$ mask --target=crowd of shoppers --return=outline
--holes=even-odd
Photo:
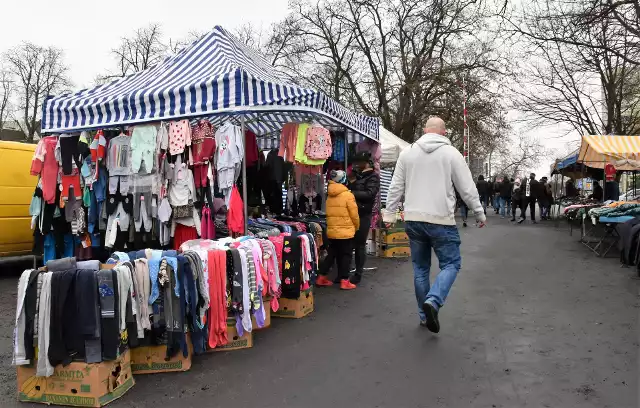
[[[495,212],[503,218],[510,217],[512,222],[523,223],[526,219],[526,213],[528,212],[532,223],[536,224],[536,206],[541,220],[550,219],[550,210],[553,203],[553,196],[551,187],[546,176],[537,181],[535,173],[531,173],[528,178],[510,178],[506,175],[501,178],[494,178],[492,182],[487,182],[482,174],[477,177],[476,188],[486,215],[486,208],[492,206]],[[463,226],[467,227],[467,208],[457,195]],[[518,208],[521,214],[517,217]]]

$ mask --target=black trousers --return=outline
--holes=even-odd
[[[355,257],[355,274],[352,280],[354,284],[360,282],[367,256],[366,251],[366,244],[371,224],[371,215],[360,215],[360,226],[354,237]]]
[[[536,199],[532,197],[528,197],[530,198],[525,198],[524,208],[523,210],[526,210],[527,206],[529,207],[531,220],[534,221],[536,220],[535,216],[536,212]],[[524,211],[523,212],[523,218],[525,214]]]
[[[338,274],[337,275],[336,281],[338,281],[349,278],[352,251],[353,249],[353,239],[328,239],[328,255],[321,264],[320,270],[320,274],[326,276],[334,264],[337,263]]]
[[[516,210],[519,208],[521,212],[520,218],[525,218],[525,207],[523,204],[523,199],[512,199],[512,219],[516,219]]]

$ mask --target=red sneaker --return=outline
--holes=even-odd
[[[357,286],[349,281],[348,279],[343,279],[345,280],[341,280],[340,287],[341,290],[352,290],[356,289]]]
[[[334,285],[333,284],[333,282],[331,280],[327,279],[327,277],[323,275],[319,275],[316,280],[316,286],[326,287]]]

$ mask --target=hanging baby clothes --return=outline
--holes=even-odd
[[[192,146],[191,146],[193,171],[194,179],[196,188],[203,188],[209,185],[207,176],[209,164],[213,159],[216,149],[213,125],[207,120],[200,120],[192,129]]]
[[[171,229],[171,236],[175,236],[176,225],[180,224],[186,227],[194,227],[197,235],[201,235],[201,220],[194,205],[196,195],[192,172],[187,168],[180,165],[180,157],[176,162],[175,172],[171,181],[169,188],[169,202],[171,205],[173,215]],[[189,231],[189,236],[191,235],[191,231]],[[186,231],[184,228],[180,230]]]
[[[326,128],[318,125],[313,125],[307,130],[307,134],[305,148],[305,153],[309,159],[325,160],[332,156],[332,145],[330,133]]]
[[[107,169],[109,173],[109,192],[113,194],[119,189],[121,195],[125,195],[129,194],[131,167],[131,137],[122,134],[109,141],[107,157]]]
[[[303,123],[298,126],[297,139],[296,145],[295,160],[298,163],[308,165],[323,165],[326,160],[313,160],[307,157],[305,153],[305,149],[307,137],[307,132],[311,125]]]
[[[106,154],[106,149],[107,143],[102,130],[98,130],[95,135],[90,145],[90,150],[91,160],[95,163],[99,163],[105,158]]]
[[[175,163],[176,155],[183,155],[186,147],[191,146],[191,127],[188,120],[183,120],[179,121],[174,121],[170,123],[168,134],[168,144],[169,160],[171,164]],[[182,163],[187,163],[187,157],[183,157]]]
[[[52,136],[42,138],[36,147],[32,162],[30,171],[31,175],[40,177],[43,196],[43,200],[49,204],[55,203],[58,174],[58,164],[55,155],[55,149],[58,141],[57,137]]]
[[[61,135],[58,140],[55,150],[55,155],[61,170],[60,176],[61,190],[61,197],[64,202],[69,201],[78,200],[82,198],[82,187],[80,173],[80,169],[82,164],[78,147],[80,135]],[[73,196],[70,196],[70,190],[73,190]]]
[[[295,161],[296,150],[296,146],[298,138],[298,123],[287,123],[282,127],[280,144],[278,154],[281,157],[286,161],[292,163]]]
[[[218,185],[225,198],[226,203],[228,206],[231,195],[231,190],[240,173],[241,165],[244,155],[244,149],[243,136],[240,128],[230,123],[226,123],[215,132],[216,152],[216,160],[215,160],[218,177]]]
[[[134,174],[139,173],[147,174],[151,173],[154,167],[155,154],[156,138],[158,131],[155,125],[143,125],[134,127],[131,137],[130,146],[131,144],[131,169]]]

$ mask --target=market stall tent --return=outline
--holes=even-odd
[[[578,162],[593,168],[603,169],[609,163],[613,164],[621,160],[638,160],[640,157],[640,136],[595,135],[583,135],[581,145],[579,152]],[[629,163],[625,163],[616,169],[622,171],[629,171],[636,170],[635,166]]]
[[[379,140],[379,120],[352,112],[320,91],[298,85],[267,62],[265,58],[217,25],[212,31],[175,55],[148,69],[100,86],[47,99],[43,105],[42,133],[57,133],[179,119],[208,117],[215,125],[233,119],[242,118],[248,128],[258,135],[279,132],[284,123],[314,120],[325,126],[343,127],[375,140]]]
[[[397,160],[400,153],[405,147],[409,146],[409,143],[395,135],[384,127],[380,126],[379,132],[382,151],[381,162],[381,166],[390,165],[394,165]]]

